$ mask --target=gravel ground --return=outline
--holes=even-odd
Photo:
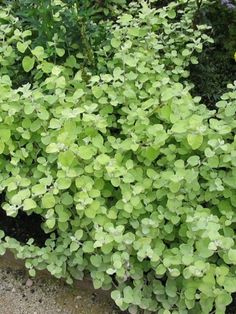
[[[109,296],[109,293],[98,291],[93,289],[91,283],[88,281],[79,282],[73,287],[66,285],[63,281],[52,278],[46,273],[41,273],[34,279],[29,278],[21,262],[16,261],[11,254],[7,253],[4,257],[0,257],[0,314],[54,314],[58,313],[65,314],[116,314],[121,313],[115,307]]]

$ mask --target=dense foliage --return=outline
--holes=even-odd
[[[94,52],[98,49],[98,46],[105,34],[103,26],[99,23],[101,19],[110,19],[115,17],[119,14],[119,10],[126,2],[126,0],[111,0],[107,1],[93,0],[64,0],[60,1],[44,0],[16,0],[11,2],[11,9],[14,15],[18,17],[23,27],[32,30],[32,46],[40,45],[47,49],[48,54],[56,60],[57,56],[61,57],[65,54],[72,54],[76,55],[79,52],[83,53],[83,65],[95,66],[95,56]]]
[[[201,95],[204,102],[209,108],[215,108],[215,103],[220,100],[221,95],[227,91],[227,84],[231,83],[236,78],[236,64],[235,60],[236,52],[236,10],[228,7],[225,3],[219,1],[218,3],[213,2],[208,5],[201,8],[198,16],[199,22],[209,25],[211,27],[209,33],[214,40],[214,44],[205,45],[203,51],[198,59],[199,61],[197,65],[192,65],[190,68],[190,78],[195,85],[192,92],[196,95]]]
[[[193,23],[198,6],[195,0],[179,0],[162,7],[155,6],[156,1],[133,3],[116,17],[93,19],[94,27],[102,32],[99,40],[90,40],[89,50],[84,49],[69,36],[73,50],[69,52],[67,44],[58,45],[52,42],[39,41],[45,34],[35,34],[35,28],[20,16],[13,15],[13,11],[3,7],[0,11],[0,33],[2,44],[0,51],[0,190],[5,196],[3,208],[9,216],[16,217],[19,212],[36,213],[44,219],[42,227],[50,236],[43,247],[39,247],[30,240],[25,246],[1,232],[2,241],[0,247],[2,255],[8,247],[24,260],[32,276],[37,269],[46,269],[58,278],[63,277],[70,283],[74,279],[82,279],[87,272],[91,275],[95,288],[113,289],[112,298],[121,309],[136,313],[140,311],[164,314],[210,313],[223,314],[227,305],[231,302],[231,293],[236,292],[236,244],[235,240],[236,204],[236,139],[235,135],[236,85],[232,83],[216,105],[217,110],[213,111],[201,103],[200,97],[192,97],[188,69],[191,64],[195,64],[204,44],[213,42],[206,34],[207,27]],[[96,62],[84,63],[91,49]]]

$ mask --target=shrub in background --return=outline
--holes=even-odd
[[[104,1],[96,0],[47,0],[43,1],[39,0],[18,0],[8,1],[4,0],[4,4],[12,11],[14,16],[18,18],[24,30],[29,29],[32,31],[32,46],[42,46],[46,49],[48,54],[53,58],[54,62],[59,58],[80,52],[83,53],[83,63],[87,66],[95,66],[95,58],[94,51],[98,50],[99,44],[106,38],[106,34],[103,25],[100,21],[115,18],[119,13],[121,8],[126,4],[126,0],[108,0]]]
[[[201,52],[203,44],[211,40],[204,34],[205,26],[193,26],[193,17],[196,11],[196,1],[177,1],[159,9],[153,9],[145,2],[130,4],[129,11],[121,15],[109,25],[110,36],[101,48],[95,52],[97,56],[96,74],[87,69],[85,80],[83,73],[83,67],[78,55],[62,56],[55,64],[43,46],[31,47],[33,39],[31,32],[22,30],[18,20],[1,9],[1,18],[6,22],[0,26],[0,36],[4,39],[0,54],[0,170],[0,190],[6,195],[3,207],[7,214],[14,217],[21,211],[40,214],[44,219],[43,228],[46,233],[53,232],[41,249],[30,240],[25,246],[1,233],[1,254],[9,247],[19,258],[25,259],[31,276],[38,269],[46,269],[58,278],[63,277],[70,283],[74,279],[82,279],[85,274],[91,274],[95,288],[113,289],[112,297],[120,309],[136,313],[140,312],[165,314],[210,313],[224,314],[226,306],[231,302],[230,294],[236,290],[235,264],[236,260],[235,228],[236,150],[235,130],[236,86],[232,84],[217,105],[218,111],[210,111],[200,103],[200,98],[191,96],[187,68],[190,63],[197,63],[196,53]],[[27,83],[14,87],[12,83],[17,72],[13,71],[20,71]]]
[[[225,2],[221,1],[212,1],[209,5],[201,6],[197,16],[199,23],[208,24],[211,28],[208,33],[214,40],[214,44],[205,45],[203,51],[199,57],[199,63],[190,67],[190,80],[195,84],[192,94],[197,95],[201,95],[204,103],[210,108],[215,108],[216,103],[227,90],[227,85],[235,79],[236,75],[236,64],[234,56],[236,51],[236,9],[227,6]]]

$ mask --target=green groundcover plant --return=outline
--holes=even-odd
[[[1,205],[8,215],[14,217],[21,211],[39,214],[44,220],[42,227],[50,236],[43,247],[39,247],[31,240],[25,245],[1,233],[0,251],[2,255],[8,247],[19,258],[24,259],[31,275],[35,275],[36,270],[46,269],[57,278],[65,278],[69,283],[88,274],[92,277],[95,288],[112,289],[112,297],[121,310],[127,310],[131,313],[186,314],[212,313],[223,314],[227,305],[231,302],[231,293],[236,292],[236,244],[235,239],[236,217],[236,139],[235,134],[236,84],[229,85],[228,90],[217,104],[217,110],[212,111],[202,104],[200,97],[192,97],[187,68],[192,63],[197,63],[197,53],[201,52],[204,43],[212,41],[205,33],[206,27],[193,24],[196,9],[196,1],[178,0],[160,8],[151,8],[156,1],[131,3],[127,10],[115,20],[106,22],[106,41],[96,52],[96,71],[86,68],[86,77],[80,52],[67,55],[58,50],[56,61],[44,46],[31,46],[34,41],[32,30],[22,28],[19,18],[12,15],[6,7],[0,10],[0,33],[1,39],[0,58],[0,190],[5,196],[5,202]],[[25,83],[16,82],[20,75]]]

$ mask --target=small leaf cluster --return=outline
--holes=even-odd
[[[201,52],[204,43],[212,41],[205,33],[206,26],[193,27],[192,20],[197,8],[195,0],[179,0],[156,10],[144,1],[130,4],[129,11],[120,15],[117,20],[109,24],[110,36],[105,44],[97,51],[97,73],[88,72],[85,80],[80,54],[61,56],[61,62],[53,62],[44,47],[31,45],[33,34],[19,30],[18,20],[2,9],[1,14],[8,23],[0,25],[0,36],[5,40],[0,52],[0,190],[6,196],[3,208],[9,216],[16,217],[20,211],[41,215],[44,221],[42,227],[51,236],[41,249],[30,240],[25,246],[1,232],[0,255],[8,248],[19,258],[24,259],[31,275],[35,275],[36,270],[46,269],[57,278],[65,277],[68,283],[90,274],[95,288],[112,289],[112,297],[121,310],[128,310],[132,313],[184,314],[191,313],[212,313],[223,314],[227,305],[231,302],[231,293],[236,292],[236,244],[235,240],[236,176],[236,139],[235,135],[236,85],[232,83],[217,105],[218,110],[212,111],[202,104],[200,97],[192,97],[187,68],[192,63],[197,63],[197,53]],[[11,80],[19,67],[30,79],[20,86],[14,86]]]

